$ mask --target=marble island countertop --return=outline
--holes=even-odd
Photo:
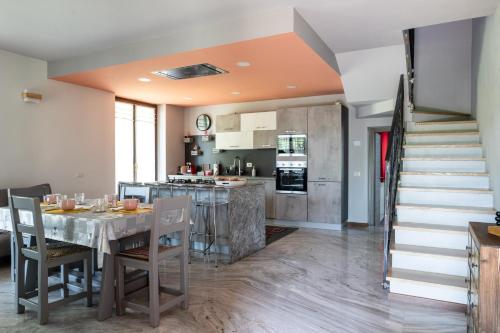
[[[232,177],[245,178],[248,180],[275,180],[275,177],[271,176],[257,176],[255,177],[243,175],[242,176],[232,175],[207,176],[189,175],[168,175],[169,180],[170,179],[197,179],[208,180],[213,179],[216,177]]]
[[[198,250],[204,250],[207,237],[201,236],[206,230],[206,221],[210,225],[209,229],[217,233],[217,241],[209,246],[212,250],[218,253],[218,257],[224,262],[233,263],[265,247],[265,190],[264,179],[255,177],[252,182],[249,178],[246,184],[238,186],[228,187],[202,183],[179,183],[157,182],[138,185],[149,187],[152,198],[174,197],[188,195],[192,196],[193,200],[191,215],[193,223],[192,228],[196,235],[192,240],[192,247]],[[196,202],[210,202],[211,199],[215,201],[212,207],[196,205]],[[198,176],[188,176],[183,179],[200,179]],[[207,209],[210,213],[204,214],[200,209]],[[214,177],[206,177],[201,179],[207,180]],[[216,193],[211,191],[217,189]]]

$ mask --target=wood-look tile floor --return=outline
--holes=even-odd
[[[301,229],[274,243],[257,253],[233,265],[215,268],[211,265],[195,262],[191,263],[190,306],[187,311],[176,309],[163,313],[159,329],[154,330],[149,327],[147,316],[133,312],[101,322],[96,321],[97,307],[87,308],[80,302],[50,312],[48,326],[38,326],[35,313],[29,311],[22,315],[15,314],[13,305],[14,285],[9,278],[9,268],[6,263],[0,264],[0,332],[150,332],[371,332],[465,332],[466,321],[463,311],[414,298],[397,295],[390,295],[380,287],[382,268],[382,232],[378,229],[356,228],[341,232]],[[162,282],[170,284],[178,278],[178,271],[173,263],[167,263],[162,274]]]

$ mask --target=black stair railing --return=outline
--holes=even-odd
[[[415,52],[414,48],[415,44],[415,29],[409,29],[403,31],[406,59],[407,77],[408,87],[408,91],[409,109],[412,113],[415,107],[414,100],[414,94],[415,72]]]
[[[384,227],[384,251],[383,284],[384,289],[389,288],[389,283],[387,279],[389,266],[389,257],[391,242],[393,222],[396,216],[396,201],[400,167],[401,163],[404,134],[404,75],[401,75],[400,77],[396,102],[392,122],[388,149],[385,162],[386,175],[385,186],[385,204]]]

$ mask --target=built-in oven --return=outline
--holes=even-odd
[[[277,157],[284,156],[296,156],[294,157],[303,156],[307,156],[307,135],[303,134],[286,134],[282,135],[277,135]]]
[[[307,161],[276,161],[276,193],[300,193],[304,194],[307,193]]]

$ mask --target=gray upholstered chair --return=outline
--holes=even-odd
[[[174,198],[154,199],[154,220],[151,228],[149,245],[120,252],[115,258],[117,281],[116,306],[118,315],[123,315],[126,307],[149,314],[150,326],[158,327],[161,313],[178,304],[186,309],[188,305],[188,256],[189,252],[188,241],[191,201],[191,196],[183,196]],[[126,267],[134,268],[148,271],[149,281],[148,291],[150,303],[146,305],[132,302],[125,297],[125,288],[124,284]],[[180,289],[176,290],[160,286],[159,265],[162,260],[176,256],[180,259]],[[181,246],[170,246],[160,245],[159,240],[161,236],[175,232],[180,233]],[[160,305],[160,291],[176,296]]]
[[[16,264],[17,269],[16,280],[15,303],[17,307],[17,313],[24,313],[26,306],[37,311],[39,324],[46,324],[48,320],[48,310],[57,305],[63,305],[86,297],[87,306],[92,306],[92,278],[91,273],[92,253],[90,249],[86,247],[60,242],[47,244],[46,242],[40,206],[40,200],[36,198],[23,197],[9,195],[9,203],[11,215],[13,234],[15,238]],[[68,264],[84,261],[84,283],[78,287],[81,291],[69,296]],[[38,267],[37,288],[32,291],[26,291],[25,284],[24,269],[18,269],[25,266],[25,261],[35,261]],[[49,269],[60,266],[63,275],[62,282],[51,286],[48,285]],[[19,210],[31,212],[33,219],[33,225],[24,224],[20,221]],[[51,303],[48,302],[48,292],[63,289],[63,298]],[[33,235],[36,239],[37,246],[24,247],[23,234]]]
[[[139,199],[139,202],[144,203],[152,203],[152,187],[150,186],[139,183],[130,183],[120,182],[118,186],[119,194],[119,200],[129,199],[130,198],[134,198]]]

